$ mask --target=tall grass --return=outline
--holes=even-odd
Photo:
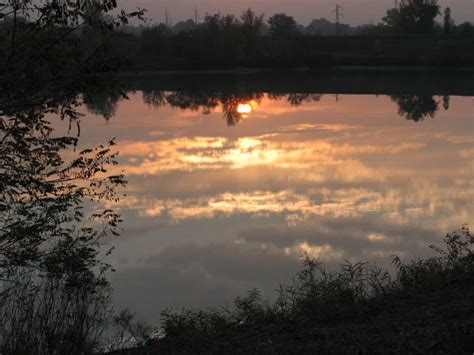
[[[246,297],[237,298],[231,308],[199,310],[186,310],[180,313],[166,310],[162,314],[164,338],[149,344],[163,351],[194,352],[238,352],[258,351],[271,352],[306,351],[363,353],[386,351],[433,352],[470,351],[474,348],[474,315],[474,240],[466,224],[461,230],[447,234],[444,240],[444,247],[430,246],[437,254],[433,257],[405,262],[395,255],[392,260],[394,271],[379,268],[369,263],[346,263],[337,271],[328,271],[321,262],[305,257],[304,268],[296,275],[291,285],[281,285],[275,303],[264,300],[258,290],[251,290]]]
[[[46,277],[33,271],[11,276],[7,281],[3,280],[0,296],[0,354],[83,354],[92,353],[99,345],[111,311],[110,302],[111,293],[108,284],[101,279],[97,278],[92,282],[71,284],[65,277],[55,276]]]

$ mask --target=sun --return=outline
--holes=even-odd
[[[247,114],[252,112],[252,108],[251,104],[247,103],[239,103],[237,107],[237,112],[241,114]]]

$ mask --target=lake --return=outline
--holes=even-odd
[[[350,81],[351,85],[309,87],[302,74],[300,84],[250,85],[211,86],[206,75],[190,79],[150,78],[130,88],[128,100],[105,96],[89,100],[81,128],[81,146],[93,146],[115,137],[120,154],[118,170],[123,170],[127,178],[126,196],[116,205],[124,219],[122,236],[106,242],[116,248],[109,259],[117,271],[111,277],[117,308],[128,307],[141,319],[156,323],[161,309],[225,305],[254,287],[270,298],[281,282],[287,283],[300,268],[302,254],[321,259],[332,269],[346,260],[365,260],[387,266],[394,254],[407,258],[428,255],[430,244],[439,243],[445,234],[473,221],[474,199],[474,124],[472,88],[445,87],[441,82],[425,86],[418,81],[400,91],[403,81],[396,75],[368,82]]]

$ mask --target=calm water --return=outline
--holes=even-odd
[[[122,237],[107,242],[116,248],[110,259],[118,271],[112,276],[117,306],[131,308],[140,318],[157,322],[160,309],[167,307],[222,305],[256,286],[269,296],[280,282],[288,282],[300,265],[300,255],[305,254],[325,260],[331,267],[345,260],[370,260],[386,264],[393,253],[407,258],[426,255],[429,244],[439,242],[445,234],[467,222],[473,222],[474,198],[474,133],[473,98],[458,96],[399,96],[308,94],[192,94],[184,92],[136,91],[125,101],[104,100],[89,107],[92,112],[106,111],[109,121],[89,111],[82,127],[82,145],[99,144],[112,137],[117,137],[120,162],[129,182],[125,196],[119,204],[124,220]]]

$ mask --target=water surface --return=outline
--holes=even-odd
[[[117,271],[112,277],[117,307],[130,307],[141,318],[156,323],[161,309],[168,307],[222,305],[256,286],[270,296],[282,281],[287,283],[300,266],[301,254],[325,260],[331,268],[346,260],[370,260],[381,264],[389,262],[394,253],[406,258],[426,255],[428,245],[440,241],[444,234],[472,220],[474,201],[474,136],[473,99],[467,96],[395,95],[343,95],[312,93],[260,93],[163,91],[129,92],[129,100],[115,102],[114,98],[104,98],[91,103],[82,127],[82,145],[94,145],[116,136],[120,153],[119,171],[123,169],[129,182],[125,196],[118,206],[124,218],[123,232],[121,238],[107,241],[116,247],[111,259]],[[97,114],[106,114],[108,121]]]

